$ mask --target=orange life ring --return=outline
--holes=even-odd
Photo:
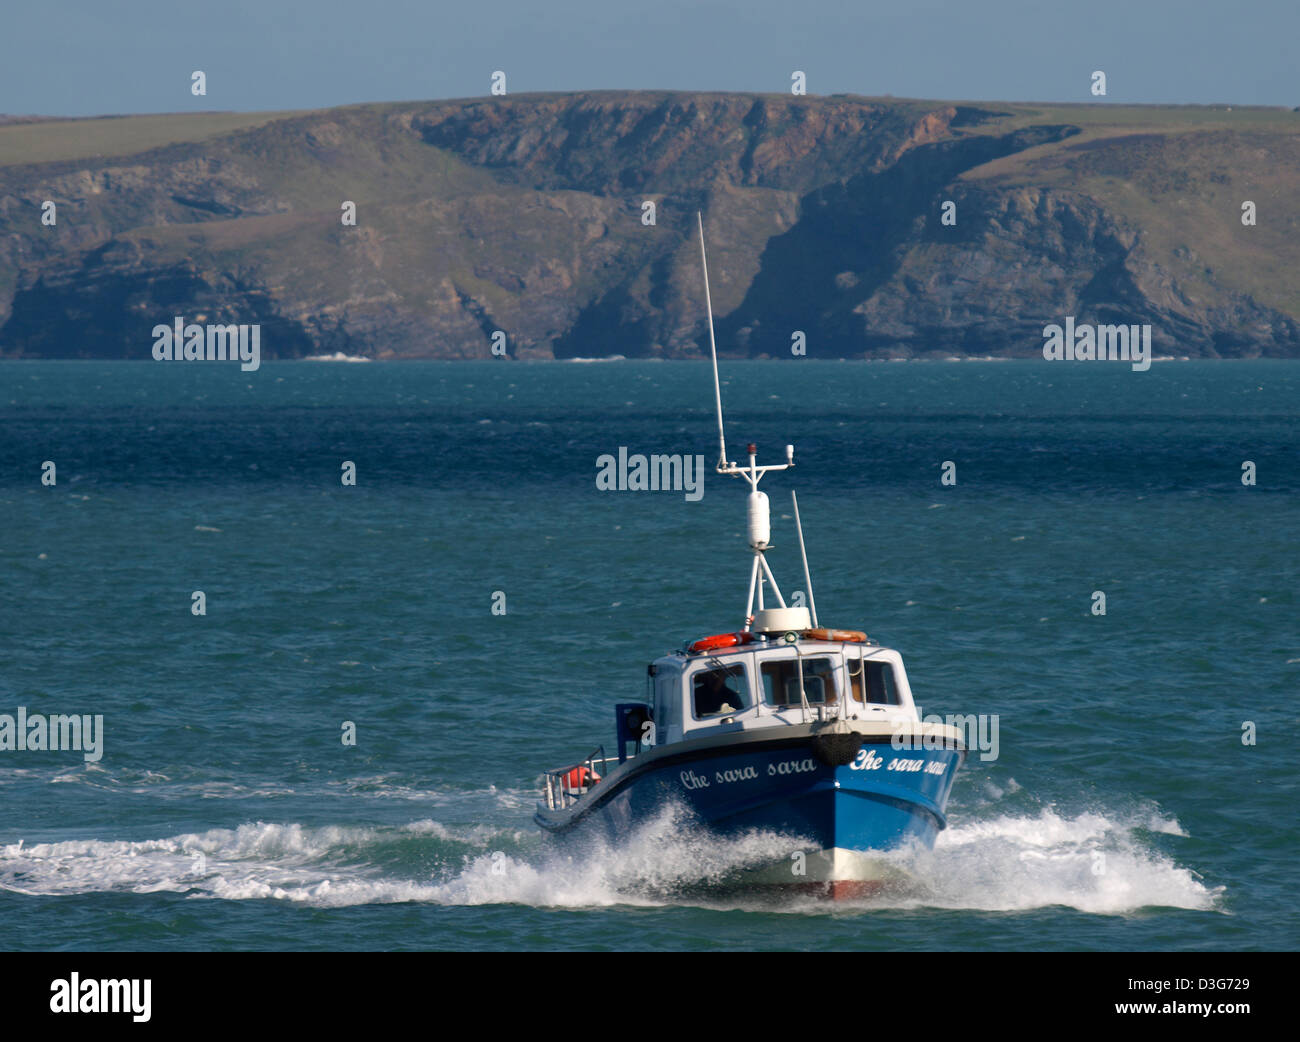
[[[690,654],[694,654],[751,643],[754,638],[752,633],[742,631],[733,633],[719,634],[700,639],[691,644],[688,649]]]
[[[598,783],[601,777],[585,765],[580,765],[572,768],[564,776],[564,785],[570,790],[578,790]]]
[[[826,641],[847,642],[855,642],[860,643],[869,640],[864,632],[858,631],[818,628],[803,630],[801,635],[809,639]]]

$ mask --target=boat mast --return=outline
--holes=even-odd
[[[719,457],[717,465],[720,473],[727,462],[723,426],[718,368],[707,266],[707,260],[702,223],[702,214],[697,210],[697,220],[699,231],[708,324],[717,415],[719,442]]]
[[[726,460],[726,455],[716,345],[713,324],[702,219],[702,214],[697,212],[705,291],[719,440],[719,459],[715,470],[721,475],[744,478],[750,487],[747,506],[749,542],[753,555],[744,630],[748,631],[754,620],[756,596],[758,611],[765,611],[763,583],[769,582],[781,609],[788,607],[764,555],[770,547],[770,509],[767,495],[758,490],[758,484],[767,472],[793,468],[793,445],[786,445],[786,464],[759,466],[756,461],[757,446],[752,443],[745,448],[750,461],[746,467]]]
[[[796,493],[792,489],[792,499],[794,515],[799,542],[802,562],[808,593],[809,604],[813,627],[818,627],[818,620],[808,562],[798,506]]]

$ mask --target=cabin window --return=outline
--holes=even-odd
[[[656,678],[656,697],[654,717],[656,741],[663,741],[662,736],[666,737],[668,727],[676,718],[674,713],[673,696],[679,690],[681,681],[680,674],[673,672],[660,672]]]
[[[800,660],[769,660],[762,663],[761,674],[766,704],[780,706],[801,705],[798,667],[802,662],[803,692],[809,704],[836,704],[838,697],[834,664],[831,658],[808,658]]]
[[[864,703],[863,683],[865,678],[865,702],[869,704],[890,705],[900,705],[900,700],[892,666],[889,662],[877,661],[854,662],[850,660],[847,664],[852,690],[852,698],[859,703]]]
[[[742,664],[705,670],[695,674],[693,680],[693,701],[695,718],[701,718],[739,712],[750,706],[747,672]]]

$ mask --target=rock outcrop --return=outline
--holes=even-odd
[[[865,99],[646,92],[612,92],[352,107],[290,116],[132,151],[126,117],[118,153],[0,164],[0,356],[148,358],[153,325],[173,320],[262,324],[263,358],[339,352],[381,358],[485,358],[499,329],[513,357],[690,357],[705,343],[694,213],[705,212],[720,351],[735,356],[787,355],[794,331],[804,331],[810,356],[1034,355],[1041,351],[1043,326],[1073,314],[1079,322],[1151,323],[1156,353],[1206,357],[1300,355],[1300,306],[1271,271],[1290,267],[1296,217],[1272,213],[1255,228],[1241,222],[1236,198],[1262,198],[1298,168],[1297,129],[1271,110],[1240,130],[1171,109],[1151,108],[1146,133],[1105,125],[1091,107],[1044,109]],[[40,125],[9,122],[0,133],[39,133]],[[355,202],[357,225],[342,224],[341,207]],[[58,207],[53,227],[40,221],[46,200]],[[646,203],[655,205],[655,224],[643,223]]]

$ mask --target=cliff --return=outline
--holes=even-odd
[[[494,330],[506,332],[509,355],[524,358],[606,355],[689,357],[705,343],[694,212],[704,211],[720,351],[732,356],[789,355],[792,332],[804,331],[810,357],[1039,354],[1044,324],[1061,321],[1151,323],[1156,355],[1293,357],[1300,353],[1300,294],[1288,276],[1300,254],[1295,186],[1300,174],[1300,114],[1280,109],[956,104],[885,99],[650,92],[605,92],[364,106],[283,114],[202,114],[85,120],[0,121],[0,356],[149,358],[152,327],[179,315],[196,322],[262,323],[263,358],[338,352],[382,358],[486,358]],[[343,201],[356,203],[356,227],[340,223]],[[53,227],[40,221],[46,199],[58,207]],[[1241,223],[1245,200],[1256,204],[1257,224]],[[656,203],[656,224],[642,224],[644,201]]]

